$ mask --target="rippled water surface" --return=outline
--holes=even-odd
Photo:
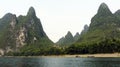
[[[120,58],[17,58],[19,57],[15,58],[16,57],[12,58],[1,57],[0,60],[0,67],[120,67]]]

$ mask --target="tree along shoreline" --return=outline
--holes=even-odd
[[[51,47],[43,48],[30,46],[28,47],[29,46],[22,48],[21,49],[19,52],[10,52],[4,55],[7,56],[41,56],[46,55],[44,56],[49,55],[68,55],[83,54],[94,54],[109,53],[119,53],[120,51],[120,40],[114,39],[106,39],[106,40],[99,42],[84,43],[78,44],[73,44],[67,47],[52,46]]]

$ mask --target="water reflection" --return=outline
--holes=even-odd
[[[95,67],[120,67],[120,58],[93,58],[90,60],[86,62],[90,62],[92,66],[93,64],[94,66]]]
[[[0,67],[40,67],[39,64],[40,63],[36,60],[38,59],[32,58],[8,58],[2,57],[4,58],[0,58]]]
[[[40,59],[34,58],[20,58],[18,62],[17,63],[17,67],[40,67],[40,65],[38,61]]]
[[[0,57],[0,67],[120,67],[120,58],[10,58]]]

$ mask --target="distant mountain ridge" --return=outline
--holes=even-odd
[[[63,46],[68,46],[72,44],[79,39],[79,33],[77,32],[74,37],[70,31],[68,31],[68,32],[65,36],[65,37],[60,38],[56,44]]]

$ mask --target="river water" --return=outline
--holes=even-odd
[[[54,57],[50,58],[52,57],[48,58],[41,58],[43,57],[39,58],[24,58],[14,57],[10,58],[6,57],[0,57],[0,67],[120,67],[120,58],[56,58],[58,57],[52,58]]]

